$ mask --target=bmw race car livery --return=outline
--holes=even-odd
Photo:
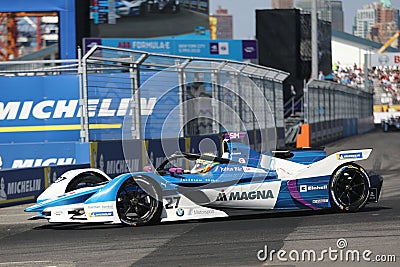
[[[104,172],[96,169],[79,169],[66,172],[38,197],[36,204],[26,209],[27,212],[38,212],[30,219],[46,219],[50,222],[89,222],[122,223],[129,225],[143,225],[161,222],[233,216],[239,212],[263,212],[269,210],[316,210],[330,208],[345,212],[359,210],[368,202],[378,202],[383,179],[378,175],[371,175],[354,162],[367,159],[373,149],[343,151],[327,156],[323,149],[302,149],[291,151],[275,151],[271,153],[259,154],[243,143],[226,138],[223,143],[223,157],[206,154],[197,154],[178,152],[171,155],[152,172],[149,167],[143,172],[125,173],[111,180]]]

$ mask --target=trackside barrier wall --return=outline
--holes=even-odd
[[[34,202],[39,195],[64,172],[73,169],[89,167],[89,164],[77,164],[72,165],[56,166],[29,168],[0,170],[0,207],[3,207]]]
[[[318,145],[344,137],[361,134],[374,129],[373,114],[373,96],[371,92],[365,91],[359,88],[350,87],[327,81],[311,80],[307,85],[304,91],[304,120],[306,125],[310,128],[309,134],[310,146]],[[307,137],[300,133],[300,140],[307,140]],[[301,141],[296,146],[303,146]]]

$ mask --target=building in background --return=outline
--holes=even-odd
[[[272,8],[275,9],[293,9],[294,5],[293,0],[272,0]]]
[[[229,39],[233,39],[233,18],[231,14],[230,15],[227,9],[223,9],[220,7],[216,10],[216,14],[212,15],[210,15],[210,35],[211,39],[215,40],[216,39],[220,40]]]
[[[332,29],[339,31],[344,31],[344,15],[343,8],[341,0],[317,0],[317,9],[318,19],[331,22]],[[300,9],[304,12],[308,12],[311,13],[312,7],[312,0],[300,0],[296,2],[296,7]]]
[[[331,17],[332,29],[343,32],[344,30],[344,13],[343,8],[342,1],[330,1],[331,7]]]
[[[339,62],[341,66],[346,67],[351,67],[355,65],[360,66],[364,66],[365,61],[364,54],[376,54],[378,50],[382,47],[382,44],[364,38],[358,37],[348,33],[332,30],[332,58],[335,64]],[[397,53],[400,51],[392,47],[389,47],[385,52]]]
[[[357,14],[355,18],[355,22],[353,28],[353,34],[356,36],[368,39],[376,42],[383,43],[389,40],[392,36],[398,32],[399,28],[399,10],[395,9],[391,6],[390,1],[382,1],[380,2],[376,2],[372,4],[366,5],[361,9],[357,10]],[[390,45],[393,47],[399,47],[399,43],[397,39]]]

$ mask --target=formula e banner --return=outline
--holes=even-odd
[[[56,76],[0,77],[0,83],[3,87],[0,91],[0,143],[17,143],[70,141],[75,142],[80,140],[81,122],[81,112],[79,102],[79,81],[77,75],[58,75]],[[122,124],[125,116],[129,114],[129,104],[132,97],[132,92],[129,73],[109,73],[100,75],[92,74],[88,76],[89,89],[88,96],[88,108],[90,136],[91,140],[118,139],[122,137]],[[163,126],[162,121],[179,103],[177,84],[178,84],[178,74],[172,72],[160,74],[155,72],[144,72],[141,76],[141,101],[143,128],[143,138],[145,131],[151,137],[159,135]],[[125,85],[114,81],[127,80]],[[176,132],[172,127],[165,129],[170,129],[171,133]],[[180,123],[176,118],[175,122]]]
[[[142,39],[120,38],[84,38],[84,46],[86,53],[95,44],[106,46],[124,48],[149,52],[183,56],[198,57],[227,59],[241,61],[245,59],[258,59],[257,48],[257,40],[186,40],[164,39]]]

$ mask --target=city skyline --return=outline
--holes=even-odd
[[[210,0],[210,13],[214,13],[218,6],[228,9],[229,13],[234,16],[234,39],[243,39],[254,38],[255,34],[255,9],[268,9],[272,8],[272,0]],[[354,1],[344,0],[343,3],[345,32],[352,34],[352,27],[354,23],[354,18],[358,9],[362,9],[364,5],[370,4],[375,2],[379,2],[379,0],[360,0]],[[392,6],[395,8],[400,10],[400,1],[392,1]]]

